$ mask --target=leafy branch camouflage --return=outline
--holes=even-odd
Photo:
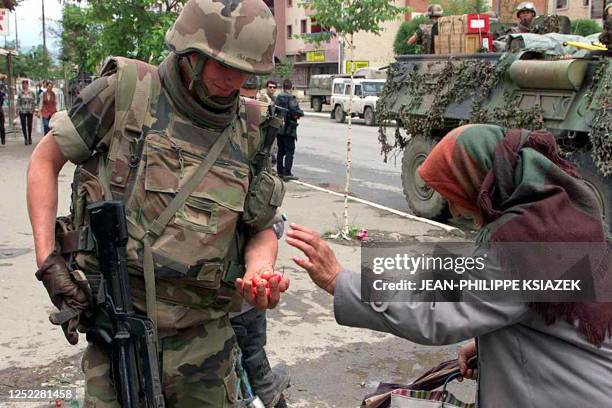
[[[609,61],[601,65],[596,74],[590,91],[589,96],[598,106],[591,124],[591,131],[589,136],[592,147],[592,156],[599,171],[605,176],[612,175],[612,61]]]
[[[484,102],[503,77],[509,65],[510,59],[504,58],[497,63],[484,60],[454,61],[450,58],[441,68],[432,70],[432,62],[424,72],[401,70],[400,65],[396,63],[390,68],[387,81],[377,107],[377,117],[379,121],[379,140],[385,161],[394,149],[403,149],[408,141],[407,135],[431,135],[437,131],[455,127],[458,123],[445,123],[444,113],[449,104],[453,102],[459,103],[472,98],[471,123],[498,123],[508,126],[519,126],[536,129],[541,127],[542,119],[540,109],[519,110],[517,96],[512,94],[506,95],[506,110],[496,109],[490,112],[482,106]],[[400,91],[414,96],[409,103],[401,108],[397,115],[391,110]],[[396,120],[395,140],[391,142],[387,139],[386,129],[391,120]],[[417,112],[427,94],[433,98],[425,116]],[[474,87],[474,78],[479,78],[479,87]],[[402,135],[401,129],[405,131],[406,136]]]

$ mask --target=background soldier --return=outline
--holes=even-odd
[[[247,192],[268,194],[252,185],[251,160],[261,148],[261,112],[255,101],[239,98],[239,89],[249,76],[271,73],[277,28],[269,8],[260,0],[221,2],[210,0],[189,0],[165,38],[171,52],[158,69],[138,61],[116,58],[107,63],[100,78],[81,91],[70,112],[58,112],[52,118],[52,131],[41,140],[32,155],[28,175],[28,207],[35,243],[38,279],[43,282],[56,308],[77,310],[81,314],[61,325],[70,344],[78,342],[77,325],[81,330],[109,323],[100,310],[92,309],[86,293],[73,279],[73,269],[81,269],[90,280],[98,276],[96,255],[89,243],[86,204],[106,199],[120,199],[126,204],[129,237],[127,252],[130,286],[136,308],[156,321],[160,344],[164,394],[167,407],[228,407],[236,404],[235,337],[228,316],[236,292],[260,309],[275,307],[289,283],[286,278],[269,279],[270,293],[266,296],[264,273],[272,273],[279,243],[271,227],[275,208],[250,207]],[[86,406],[111,407],[120,406],[111,375],[108,347],[88,331],[89,344],[82,360],[86,383]],[[54,230],[57,201],[57,177],[67,159],[78,165],[73,183],[72,212],[67,230]],[[188,181],[216,151],[220,155],[176,212],[164,221],[166,211]]]
[[[526,1],[519,4],[516,10],[516,15],[519,20],[517,26],[511,28],[509,32],[513,34],[518,33],[529,33],[533,32],[532,22],[535,18],[537,14],[536,8],[534,4],[530,1]]]
[[[292,83],[288,78],[283,81],[283,92],[276,97],[275,105],[286,109],[284,125],[279,131],[277,135],[278,150],[277,161],[277,175],[287,181],[299,179],[292,172],[293,161],[297,139],[297,135],[298,119],[305,115],[299,106],[296,97],[291,93],[293,88]]]
[[[438,19],[443,16],[444,12],[443,8],[437,4],[431,4],[427,10],[427,15],[430,19],[430,24],[421,24],[412,36],[407,40],[408,45],[418,44],[422,46],[422,53],[427,54],[435,54],[435,49],[434,38],[438,33]]]
[[[599,38],[601,43],[607,46],[608,50],[612,50],[612,2],[605,7],[602,19],[603,19],[603,31]]]

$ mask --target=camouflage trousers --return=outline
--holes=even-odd
[[[209,321],[203,324],[185,329],[172,336],[161,339],[162,365],[162,385],[167,407],[209,407],[214,408],[235,407],[237,398],[236,388],[237,380],[235,369],[235,347],[236,339],[227,314],[221,318]],[[97,344],[89,343],[82,360],[82,367],[86,379],[85,400],[85,407],[98,408],[120,407],[112,381],[109,351]]]

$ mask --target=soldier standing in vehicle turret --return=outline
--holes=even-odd
[[[435,54],[435,49],[434,38],[438,33],[438,19],[443,16],[444,12],[443,8],[437,4],[431,4],[427,10],[427,15],[430,19],[429,23],[420,25],[412,36],[408,39],[407,44],[409,45],[413,45],[417,44],[422,46],[422,54]]]
[[[261,111],[256,101],[239,98],[239,90],[250,75],[270,74],[274,68],[276,23],[270,10],[262,0],[188,0],[164,41],[171,52],[158,68],[139,61],[116,57],[105,64],[101,77],[80,92],[70,111],[56,112],[51,121],[51,129],[32,153],[28,175],[27,203],[34,236],[38,278],[46,288],[54,305],[63,312],[69,309],[76,313],[61,323],[57,314],[68,342],[76,344],[79,331],[86,331],[88,343],[82,365],[85,375],[85,406],[101,408],[123,406],[112,371],[111,347],[96,335],[96,328],[108,324],[108,317],[94,305],[79,274],[93,283],[100,274],[90,232],[87,205],[103,200],[121,200],[125,205],[128,228],[127,265],[135,308],[157,323],[164,395],[167,407],[232,407],[237,405],[235,335],[227,315],[238,295],[259,309],[274,308],[289,285],[286,277],[265,278],[273,272],[279,243],[272,227],[282,195],[271,201],[270,194],[284,191],[282,181],[270,175],[270,187],[257,182],[262,174],[251,165],[262,150]],[[54,230],[58,198],[58,174],[68,160],[77,165],[73,184],[71,216],[62,220],[70,228]],[[274,394],[275,381],[268,382],[269,394]]]
[[[532,24],[537,14],[535,4],[529,1],[526,1],[521,3],[517,6],[516,15],[519,21],[517,26],[512,27],[508,32],[512,34],[521,33],[533,33],[533,28]]]

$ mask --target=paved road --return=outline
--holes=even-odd
[[[294,167],[294,173],[304,181],[319,185],[323,185],[337,191],[343,191],[345,176],[346,144],[346,124],[339,124],[327,118],[306,116],[300,120]],[[353,165],[350,190],[353,195],[402,211],[410,211],[403,195],[401,179],[401,156],[390,158],[388,163],[384,163],[380,151],[380,145],[378,141],[378,128],[365,126],[362,120],[357,119],[352,127],[353,141]]]

